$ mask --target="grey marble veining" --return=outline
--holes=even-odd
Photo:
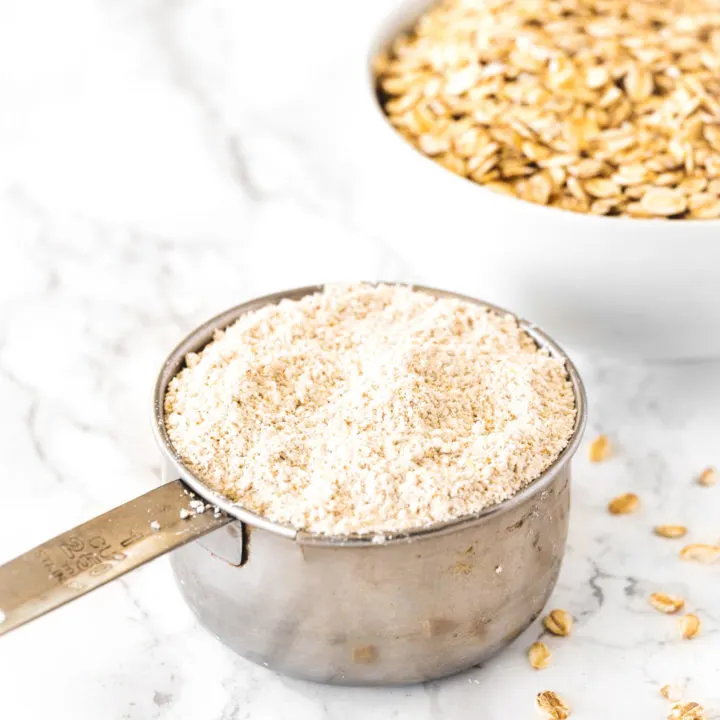
[[[95,0],[48,1],[0,6],[0,235],[4,257],[0,267],[0,484],[5,499],[0,530],[0,562],[158,483],[158,461],[148,423],[150,387],[167,350],[193,325],[228,306],[264,292],[332,279],[371,278],[414,280],[406,259],[390,254],[357,208],[356,164],[365,140],[352,112],[352,58],[364,29],[385,10],[385,3],[169,1],[111,3]],[[609,462],[591,466],[583,450],[576,464],[569,549],[551,605],[567,608],[577,620],[569,639],[545,638],[554,652],[552,667],[536,673],[526,664],[525,647],[543,634],[538,622],[486,666],[443,681],[411,688],[355,689],[316,686],[280,677],[234,656],[198,626],[175,590],[167,561],[162,559],[0,640],[0,714],[4,719],[234,720],[249,718],[384,718],[496,720],[531,717],[534,693],[551,688],[567,697],[578,718],[662,718],[668,709],[658,687],[674,681],[720,718],[720,579],[717,569],[679,562],[681,542],[655,538],[650,529],[659,522],[688,524],[694,541],[719,541],[720,488],[701,489],[691,482],[702,466],[719,463],[720,362],[646,365],[578,356],[591,406],[588,436],[607,431],[617,451]],[[646,598],[655,589],[680,594],[704,621],[701,636],[691,642],[679,640],[674,620],[654,612]],[[611,517],[604,509],[610,497],[632,489],[642,497],[642,510],[632,517]]]

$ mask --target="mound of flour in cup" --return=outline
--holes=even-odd
[[[188,355],[185,368],[169,383],[165,404],[166,428],[176,451],[205,484],[242,506],[271,520],[309,531],[331,535],[399,531],[468,515],[506,499],[538,477],[564,449],[573,431],[576,412],[573,393],[563,362],[537,346],[513,318],[465,301],[434,297],[402,286],[334,285],[296,301],[285,300],[243,316],[198,353]]]

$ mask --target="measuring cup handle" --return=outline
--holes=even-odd
[[[44,543],[0,567],[0,636],[98,587],[167,552],[232,521],[228,514],[213,512],[212,508],[200,513],[188,508],[192,495],[181,481],[177,480],[159,487]]]

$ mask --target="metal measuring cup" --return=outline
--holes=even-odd
[[[565,362],[577,406],[575,429],[567,447],[541,476],[510,499],[472,516],[388,536],[382,544],[367,536],[334,537],[312,534],[277,524],[233,504],[204,485],[183,462],[167,438],[163,403],[169,381],[184,367],[185,356],[208,345],[216,328],[226,328],[243,314],[284,299],[298,299],[323,288],[314,286],[269,295],[232,308],[198,327],[173,350],[160,371],[154,390],[153,429],[164,458],[162,486],[56,537],[0,567],[0,636],[90,591],[173,549],[171,561],[181,592],[201,623],[241,656],[286,674],[316,681],[343,684],[396,684],[431,680],[480,663],[519,635],[539,615],[555,584],[565,548],[569,505],[570,461],[578,447],[586,420],[586,398],[578,372],[562,350],[540,330],[522,320],[519,325],[542,347]],[[415,287],[434,296],[459,298],[504,313],[508,312],[492,305],[451,292]]]

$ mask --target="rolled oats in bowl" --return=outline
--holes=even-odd
[[[407,33],[399,35],[375,61],[378,95],[389,121],[418,150],[455,173],[494,190],[536,203],[583,213],[644,218],[711,219],[720,217],[720,4],[715,0],[445,0],[427,10]]]
[[[433,296],[401,285],[334,285],[300,299],[269,305],[242,316],[198,353],[187,355],[185,368],[170,381],[165,399],[165,423],[171,444],[192,472],[212,489],[269,520],[316,533],[335,535],[407,530],[467,516],[511,497],[543,473],[566,447],[575,429],[576,404],[564,360],[539,347],[513,317],[466,300]]]

